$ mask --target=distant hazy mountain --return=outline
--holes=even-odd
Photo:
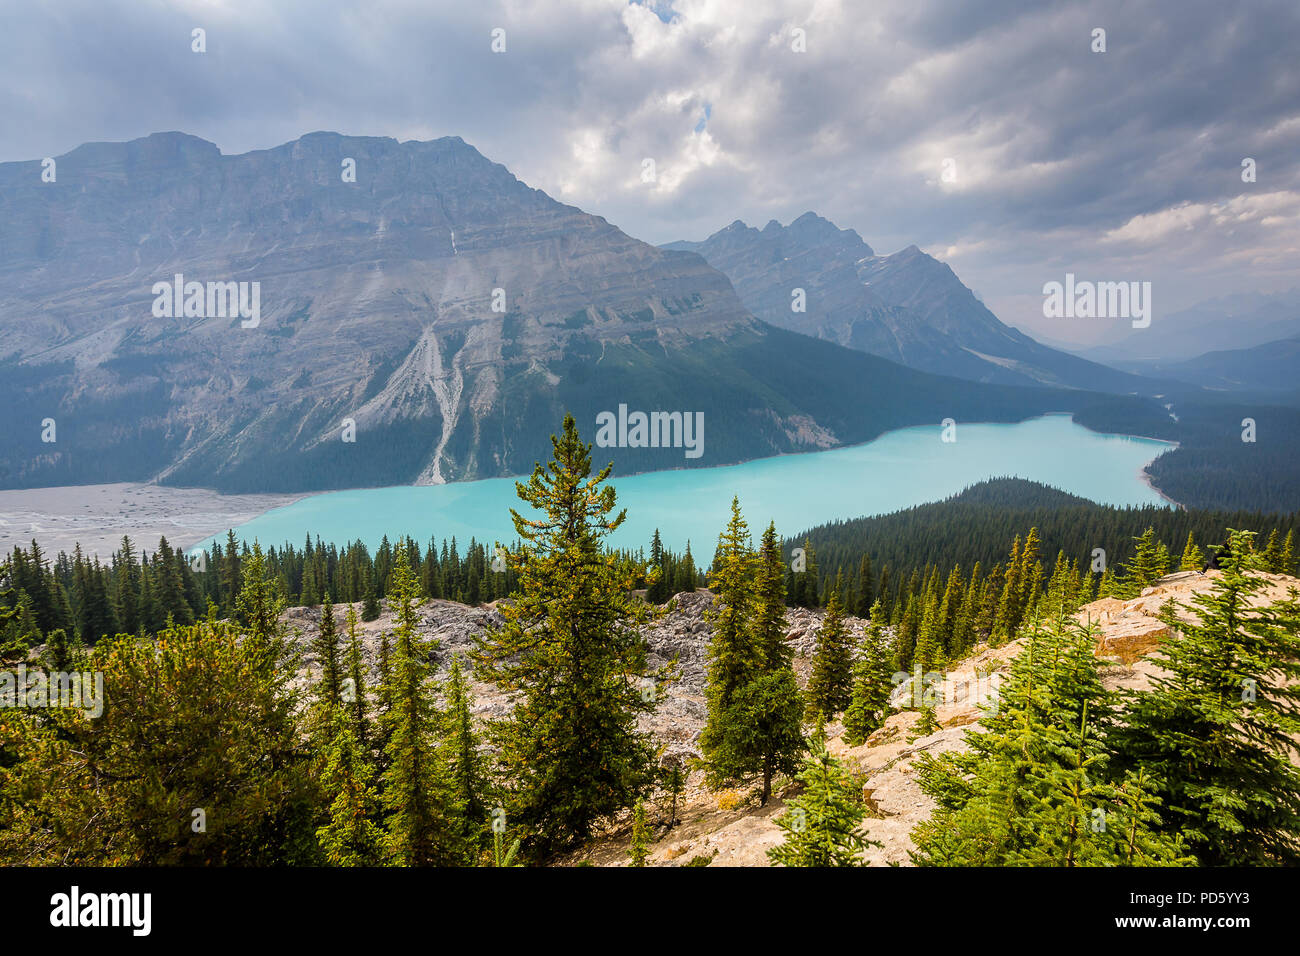
[[[1153,390],[1149,382],[1041,344],[1001,322],[957,277],[948,266],[912,246],[892,255],[879,256],[853,231],[840,228],[809,211],[784,227],[774,220],[760,230],[737,221],[701,242],[674,241],[663,248],[697,252],[730,278],[744,304],[760,319],[928,371],[980,381],[1013,384],[1032,383],[1123,392]],[[795,290],[803,290],[803,303],[797,302]]]
[[[1075,350],[1078,355],[1131,370],[1146,370],[1154,363],[1167,364],[1193,358],[1206,352],[1244,349],[1300,334],[1300,288],[1288,292],[1269,294],[1254,293],[1225,296],[1166,316],[1156,315],[1147,329],[1132,332],[1119,342],[1104,346]]]
[[[1191,359],[1170,363],[1153,363],[1150,367],[1161,375],[1218,390],[1259,393],[1270,392],[1290,393],[1300,387],[1300,335],[1247,348],[1209,352]]]
[[[1071,405],[1048,390],[1006,389],[936,378],[848,349],[770,326],[753,318],[726,278],[694,253],[660,250],[526,185],[455,136],[422,143],[315,133],[273,149],[229,156],[193,136],[167,132],[126,143],[90,143],[56,159],[56,180],[44,183],[41,162],[0,164],[0,400],[6,409],[0,483],[12,486],[150,478],[229,490],[291,490],[447,480],[521,473],[550,453],[548,437],[571,409],[589,440],[601,410],[706,412],[705,454],[692,460],[679,448],[597,449],[598,460],[615,459],[620,472],[729,462],[868,439],[888,428],[953,418],[1005,420]],[[899,329],[911,329],[918,348],[949,348],[946,297],[969,296],[939,263],[912,250],[862,267]],[[260,296],[258,320],[219,311],[230,288],[207,283],[245,283]],[[986,338],[1020,345],[994,354],[1036,356],[1032,342],[986,318]],[[184,285],[176,318],[157,315],[176,277],[205,284],[194,297]],[[975,358],[952,343],[952,359],[987,364],[992,373],[1017,360]],[[990,381],[1024,380],[1035,376],[990,373]],[[985,318],[973,299],[965,311]],[[849,341],[873,334],[865,325]]]

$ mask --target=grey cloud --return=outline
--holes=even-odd
[[[264,5],[73,0],[11,9],[0,42],[0,92],[6,103],[0,160],[61,154],[84,141],[126,139],[172,128],[203,136],[229,152],[269,147],[317,129],[411,139],[458,134],[528,182],[653,242],[702,237],[738,217],[759,225],[814,209],[888,253],[913,242],[938,254],[953,249],[952,266],[1008,321],[1064,339],[1095,337],[1101,330],[1048,328],[1031,307],[1038,287],[1068,267],[1079,273],[1128,267],[1164,287],[1169,308],[1223,292],[1294,285],[1297,277],[1270,254],[1300,240],[1287,224],[1209,225],[1198,235],[1127,246],[1104,239],[1133,219],[1183,204],[1222,205],[1245,193],[1300,192],[1300,117],[1300,8],[1291,0],[1227,4],[1201,0],[1123,0],[957,3],[917,0],[795,6],[770,0],[654,2],[642,10],[618,0],[573,0],[541,4],[392,1],[351,4],[288,0]],[[640,188],[636,171],[645,156],[656,157],[665,175],[658,190]],[[950,154],[969,181],[944,189],[934,164]],[[1260,182],[1247,187],[1238,176],[1242,156],[1258,160]],[[1108,53],[1092,54],[1088,47],[1092,27],[1108,30]],[[207,28],[209,53],[189,52],[189,30]],[[788,49],[791,26],[807,29],[808,53]],[[490,30],[506,28],[508,53],[489,51]],[[694,132],[707,102],[712,110],[704,135]]]

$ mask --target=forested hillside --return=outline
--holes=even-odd
[[[1270,512],[1290,512],[1300,507],[1300,409],[1275,405],[1241,403],[1225,396],[1219,403],[1209,400],[1204,392],[1185,396],[1168,396],[1164,403],[1149,399],[1114,397],[1086,403],[1074,411],[1074,420],[1096,431],[1138,435],[1178,442],[1181,446],[1160,456],[1146,469],[1156,487],[1171,499],[1189,507],[1229,510],[1243,509]]]
[[[548,465],[520,484],[515,543],[491,554],[474,542],[463,560],[453,547],[330,548],[311,541],[270,561],[258,543],[212,551],[212,566],[197,572],[165,542],[143,562],[127,544],[108,570],[77,555],[48,562],[38,546],[16,550],[0,571],[0,731],[0,862],[51,865],[549,865],[582,854],[600,834],[631,825],[628,865],[647,866],[651,844],[671,830],[688,780],[746,806],[782,802],[766,861],[785,866],[861,866],[872,843],[862,826],[871,809],[851,767],[829,751],[829,725],[851,746],[869,742],[897,709],[915,710],[915,736],[938,732],[931,680],[979,650],[1017,645],[998,710],[969,735],[972,753],[927,761],[919,772],[938,809],[913,830],[914,862],[924,865],[1274,865],[1298,861],[1300,775],[1293,761],[1300,625],[1295,593],[1252,611],[1251,597],[1295,566],[1293,529],[1232,530],[1229,547],[1207,554],[1192,535],[1177,548],[1150,526],[1135,534],[1130,554],[1096,574],[1087,559],[1045,549],[1047,538],[1031,525],[983,565],[900,555],[896,580],[860,561],[855,575],[823,576],[810,535],[792,560],[773,525],[753,534],[736,499],[708,567],[705,610],[684,632],[658,633],[656,599],[698,583],[694,559],[652,545],[650,560],[607,548],[626,515],[569,416]],[[1096,597],[1132,598],[1178,567],[1198,568],[1210,558],[1218,566],[1193,622],[1165,607],[1167,675],[1123,702],[1101,685],[1096,635],[1070,616]],[[997,481],[930,508],[936,516],[975,507],[1008,522],[1096,509],[1049,489]],[[442,656],[419,609],[434,591],[466,600],[505,596],[462,652]],[[669,700],[696,726],[683,759],[663,757],[668,743],[652,721]],[[824,602],[811,647],[791,640],[790,616]],[[293,632],[284,611],[288,598],[321,602],[308,634]],[[1146,510],[1097,509],[1114,534],[1137,529]],[[388,622],[374,651],[363,648],[360,623],[384,603]],[[674,698],[685,653],[702,680],[698,695]],[[477,714],[470,680],[492,692],[494,704]],[[335,612],[330,588],[360,596]],[[998,503],[1016,495],[1034,500],[1030,511]],[[1193,775],[1170,751],[1194,753]],[[918,509],[876,520],[906,522]],[[1230,533],[1207,524],[1207,542]],[[993,520],[975,541],[1001,533]],[[1100,811],[1114,826],[1090,827]]]
[[[876,582],[888,571],[887,588],[932,565],[972,567],[977,562],[988,568],[1005,557],[1008,542],[1037,528],[1042,554],[1052,559],[1059,553],[1092,569],[1095,548],[1104,550],[1102,569],[1129,561],[1135,552],[1135,540],[1149,527],[1179,563],[1189,535],[1208,557],[1208,546],[1222,544],[1226,527],[1257,531],[1262,541],[1282,541],[1300,531],[1300,513],[1266,515],[1244,510],[1224,511],[1153,506],[1118,508],[1103,505],[1023,479],[1004,478],[980,483],[945,501],[922,505],[887,515],[833,522],[795,534],[786,543],[786,551],[809,543],[817,564],[819,594],[841,572],[854,585],[865,557]],[[1277,570],[1291,574],[1293,564]]]

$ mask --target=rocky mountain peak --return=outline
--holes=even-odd
[[[1141,386],[1136,378],[1042,345],[1001,321],[965,286],[948,265],[911,244],[893,255],[876,255],[853,229],[843,229],[813,212],[806,212],[784,227],[773,219],[761,232],[731,226],[698,243],[678,242],[666,247],[695,251],[730,278],[745,305],[762,320],[924,370],[978,381],[1011,384],[1046,384],[1133,391]],[[802,311],[791,307],[794,289],[803,289]]]
[[[735,425],[710,431],[709,465],[872,438],[886,427],[932,420],[951,385],[764,324],[753,317],[727,278],[692,248],[659,249],[527,185],[459,137],[407,142],[318,130],[269,149],[226,155],[206,140],[173,131],[118,144],[89,144],[58,158],[58,181],[42,184],[39,161],[0,165],[0,357],[0,398],[18,419],[58,416],[62,428],[54,450],[33,431],[0,451],[0,481],[12,486],[148,480],[233,491],[295,491],[520,474],[549,452],[547,437],[568,410],[586,424],[623,403],[636,410],[708,410]],[[853,274],[865,243],[818,216],[806,215],[768,235],[737,221],[718,240],[733,245],[738,262],[758,248],[757,269],[782,261],[772,278],[789,314],[791,287],[841,282],[860,300],[874,301]],[[681,455],[631,446],[612,453],[622,472],[681,466]],[[230,286],[258,304],[256,317],[233,314],[212,289]],[[814,294],[809,318],[832,327],[838,313]],[[339,441],[345,421],[358,431],[357,446]]]

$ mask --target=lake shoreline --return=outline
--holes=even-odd
[[[621,506],[633,502],[638,518],[672,524],[676,510],[692,511],[690,538],[698,549],[718,531],[710,504],[739,492],[754,527],[783,515],[777,526],[813,526],[829,520],[850,520],[942,500],[985,478],[1010,473],[1073,493],[1081,493],[1073,475],[1052,475],[1036,444],[994,460],[965,465],[968,480],[959,487],[935,485],[933,471],[960,474],[961,455],[978,448],[989,455],[988,429],[1005,429],[1012,448],[1021,429],[1047,436],[1099,436],[1132,438],[1165,447],[1135,470],[1139,486],[1169,506],[1183,507],[1156,487],[1146,469],[1156,457],[1179,446],[1163,439],[1094,431],[1074,421],[1070,412],[1057,412],[1012,422],[958,422],[958,440],[935,458],[940,425],[913,425],[887,431],[869,441],[814,451],[789,452],[731,464],[613,475]],[[357,537],[355,522],[341,538],[338,510],[364,511],[361,495],[384,501],[419,499],[417,507],[397,508],[383,526],[389,533],[408,533],[417,538],[431,522],[435,532],[468,540],[472,532],[486,542],[509,529],[496,517],[473,516],[472,502],[488,497],[513,504],[513,483],[528,476],[508,476],[428,485],[404,485],[291,493],[239,494],[148,483],[125,483],[0,491],[0,544],[7,551],[34,538],[53,556],[79,542],[85,552],[106,559],[129,534],[137,547],[152,551],[163,534],[173,546],[186,550],[220,539],[228,528],[254,527],[238,534],[270,544],[300,540],[306,532],[340,544]],[[793,494],[827,469],[874,477],[855,495],[841,494],[834,514],[804,512],[789,503],[822,498]],[[698,489],[688,503],[665,509],[682,485]],[[963,429],[980,428],[983,439],[960,443]],[[340,495],[344,502],[303,503]],[[828,456],[812,467],[807,455]],[[1139,500],[1129,491],[1111,499]],[[375,537],[372,525],[362,537]]]

